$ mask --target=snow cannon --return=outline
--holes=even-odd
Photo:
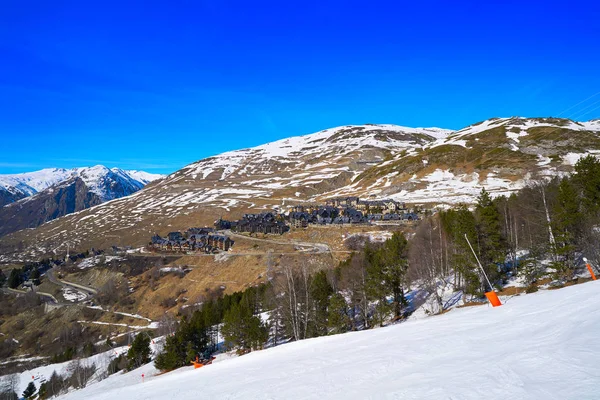
[[[497,292],[491,291],[490,292],[486,292],[485,295],[488,300],[492,306],[493,307],[501,306],[502,304],[499,298],[496,293]]]
[[[593,270],[587,259],[587,258],[584,257],[583,260],[586,264],[587,268],[590,273],[592,280],[597,280],[597,279]]]

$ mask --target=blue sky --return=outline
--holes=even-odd
[[[0,15],[0,173],[16,173],[48,167],[70,167],[100,164],[167,173],[202,158],[228,150],[253,146],[277,139],[346,124],[390,123],[408,126],[434,126],[457,129],[492,116],[567,116],[586,120],[600,117],[595,101],[600,100],[600,5],[594,2],[553,2],[341,1],[139,1],[31,1],[3,0]]]

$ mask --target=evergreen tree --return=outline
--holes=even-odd
[[[25,399],[27,399],[32,398],[36,391],[36,387],[34,383],[33,382],[29,382],[29,383],[22,395]]]
[[[35,285],[40,285],[40,273],[37,267],[34,267],[30,275],[30,278]]]
[[[405,277],[408,266],[408,243],[402,233],[397,232],[380,247],[375,250],[367,246],[365,250],[368,263],[367,270],[367,284],[368,292],[371,298],[378,302],[376,306],[377,318],[381,325],[388,314],[392,310],[395,318],[399,318],[402,314],[402,310],[406,302],[404,297]],[[386,298],[391,295],[391,302]]]
[[[476,222],[473,213],[463,204],[454,209],[449,210],[441,213],[441,220],[443,228],[450,238],[451,242],[451,253],[449,262],[451,267],[455,273],[455,284],[464,290],[464,293],[472,295],[479,294],[481,287],[481,283],[477,265],[465,238],[465,233],[472,243],[477,243],[477,231]]]
[[[505,238],[503,237],[500,213],[496,205],[487,191],[483,188],[477,200],[476,212],[478,225],[479,258],[489,278],[492,282],[498,278],[498,264],[504,263],[508,249]]]
[[[187,365],[197,356],[207,356],[215,349],[211,342],[209,335],[209,330],[205,323],[206,315],[199,311],[195,311],[189,319],[183,318],[176,332],[173,336],[168,336],[162,353],[158,355],[155,361],[155,366],[161,370],[172,370]]]
[[[556,253],[558,257],[558,261],[552,264],[555,271],[555,278],[560,279],[569,277],[574,266],[575,257],[575,253],[577,249],[577,239],[580,235],[580,229],[582,226],[583,216],[580,210],[580,201],[575,187],[568,178],[562,178],[558,186],[557,202],[553,210],[554,217],[552,222],[556,244]]]
[[[249,350],[261,348],[268,338],[268,330],[259,317],[253,315],[251,310],[248,305],[242,302],[238,305],[235,305],[224,315],[222,333],[228,347],[237,347],[240,352],[244,352]]]
[[[128,364],[128,369],[132,370],[150,362],[150,355],[151,351],[150,346],[150,339],[148,335],[144,332],[140,332],[135,338],[127,354]]]
[[[331,330],[330,334],[344,333],[351,329],[352,321],[348,313],[348,306],[343,296],[339,293],[335,293],[329,298],[328,311],[328,325]]]
[[[327,279],[327,273],[322,269],[313,276],[311,285],[312,299],[314,303],[314,334],[309,336],[320,336],[327,334],[328,321],[327,323],[328,313],[327,309],[329,301],[329,298],[333,292],[333,289]]]
[[[367,263],[366,270],[367,274],[366,285],[366,292],[369,301],[376,302],[374,319],[377,324],[382,325],[384,321],[388,316],[391,310],[391,306],[388,302],[387,297],[390,292],[386,281],[384,260],[382,258],[382,253],[381,248],[376,249],[368,245],[365,248],[365,260]]]
[[[406,304],[406,300],[404,296],[404,290],[406,283],[405,278],[408,267],[408,242],[402,233],[396,232],[384,244],[382,251],[382,259],[385,266],[384,271],[384,276],[386,284],[392,296],[392,304],[395,318],[401,317],[403,308]]]
[[[19,269],[14,268],[11,272],[11,273],[8,280],[8,286],[13,289],[16,289],[22,282],[21,270]]]
[[[573,177],[573,182],[579,189],[582,195],[584,206],[588,214],[597,214],[600,210],[600,161],[595,157],[589,154],[588,156],[581,158],[576,164],[574,169],[576,173]]]

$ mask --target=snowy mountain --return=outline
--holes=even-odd
[[[109,169],[103,166],[96,166],[91,168],[57,169],[47,169],[31,173],[12,175],[0,175],[0,187],[5,191],[14,195],[7,204],[0,208],[0,236],[26,228],[34,228],[44,223],[74,212],[80,211],[107,201],[127,196],[140,190],[149,182],[162,177],[141,171],[126,171],[116,168]]]
[[[120,184],[124,189],[125,195],[133,193],[152,181],[162,178],[162,175],[152,174],[142,171],[125,171],[118,168],[109,168],[99,165],[93,167],[75,168],[71,169],[57,168],[45,169],[38,171],[20,174],[0,175],[0,206],[2,206],[35,194],[55,185],[78,177],[82,179],[92,192],[105,201],[124,196],[113,188]]]
[[[545,291],[511,298],[498,308],[484,306],[456,309],[443,315],[401,323],[388,327],[298,341],[234,358],[219,358],[212,364],[199,369],[189,366],[160,375],[151,363],[125,374],[118,374],[61,397],[68,400],[89,399],[96,400],[122,398],[141,399],[194,398],[200,393],[207,398],[248,399],[450,399],[477,400],[485,398],[546,399],[598,399],[597,384],[600,378],[597,366],[597,355],[600,349],[597,333],[600,329],[600,310],[596,305],[600,299],[600,282],[590,282],[558,290]],[[32,376],[51,369],[45,367],[23,373],[23,377]]]
[[[576,161],[583,155],[600,153],[600,121],[577,122],[565,119],[512,117],[490,119],[456,131],[437,128],[409,128],[392,125],[355,125],[338,127],[303,136],[292,137],[252,148],[228,152],[195,162],[130,196],[114,200],[44,225],[36,230],[38,241],[48,242],[53,248],[67,240],[84,248],[109,246],[113,244],[142,245],[155,232],[212,224],[218,217],[237,218],[244,213],[284,208],[292,204],[321,203],[326,199],[341,196],[357,196],[374,199],[391,198],[411,204],[439,205],[473,202],[483,186],[494,195],[509,194],[533,181],[571,172]],[[17,243],[31,240],[21,235],[15,234],[0,241],[0,252],[6,253],[17,247]],[[31,256],[47,247],[37,246]],[[119,230],[118,239],[112,233]]]

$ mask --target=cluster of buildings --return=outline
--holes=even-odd
[[[283,216],[272,212],[264,212],[257,214],[244,214],[243,218],[236,221],[231,221],[220,219],[215,222],[215,228],[219,230],[228,229],[235,232],[257,233],[268,234],[282,234],[289,231],[290,227],[287,225]]]
[[[290,227],[299,228],[304,228],[311,224],[319,225],[336,224],[366,224],[378,221],[412,221],[420,219],[418,214],[407,209],[405,204],[391,200],[361,200],[357,197],[328,199],[324,205],[299,205],[289,208],[287,214],[280,214],[276,212],[265,212],[254,214],[245,214],[241,219],[232,221],[221,218],[215,222],[215,228],[191,228],[184,232],[170,232],[165,239],[158,235],[152,237],[149,247],[156,251],[181,252],[196,252],[215,253],[219,251],[227,251],[235,244],[232,239],[218,231],[229,230],[235,232],[246,233],[275,234],[280,235],[289,231]]]
[[[170,232],[165,239],[157,234],[152,237],[149,247],[155,251],[176,252],[203,252],[208,254],[223,251],[228,251],[235,242],[225,235],[219,234],[212,228],[191,228],[182,234],[181,232]]]
[[[339,209],[348,208],[352,208],[362,212],[365,214],[385,214],[407,212],[408,210],[405,203],[389,199],[377,200],[362,200],[358,197],[343,197],[339,198],[335,198],[327,200],[325,206],[335,207]]]
[[[331,206],[326,206],[314,209],[312,208],[305,210],[302,206],[298,206],[293,208],[295,210],[288,213],[287,218],[291,226],[298,228],[302,228],[306,227],[310,224],[326,225],[329,224],[353,224],[366,223],[368,222],[365,216],[362,212],[352,208],[339,209]]]
[[[291,226],[298,228],[306,227],[310,224],[317,224],[321,225],[330,224],[352,224],[369,223],[377,221],[413,221],[419,219],[418,213],[409,211],[404,203],[399,202],[392,200],[362,200],[358,197],[347,197],[345,198],[336,198],[327,200],[325,205],[300,205],[294,206],[288,209],[287,219]]]

